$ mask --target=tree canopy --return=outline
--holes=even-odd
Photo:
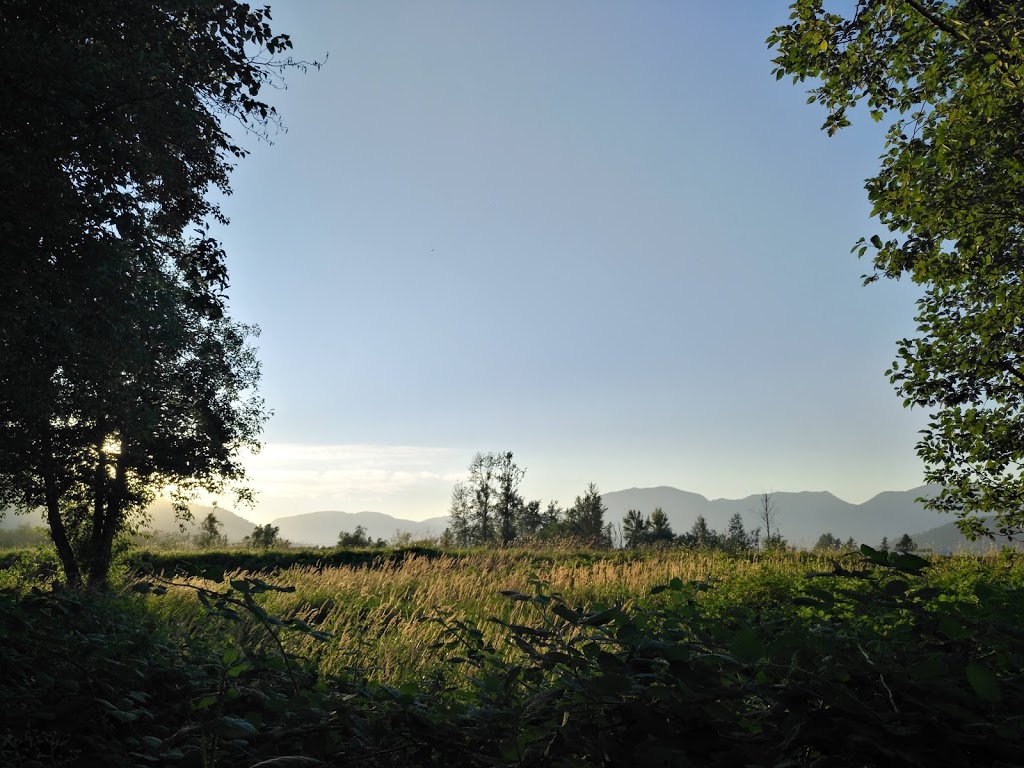
[[[231,138],[229,127],[265,135],[277,125],[275,110],[259,98],[261,90],[293,62],[278,57],[292,46],[288,37],[271,33],[269,11],[234,2],[96,1],[87,4],[9,0],[0,7],[0,39],[7,61],[0,75],[0,228],[6,265],[0,280],[0,504],[23,510],[44,507],[68,582],[105,583],[114,538],[161,488],[173,487],[182,501],[197,488],[219,491],[245,478],[239,452],[256,448],[266,411],[254,391],[260,368],[248,341],[255,331],[226,317],[226,256],[207,228],[212,221],[226,221],[208,191],[228,193],[231,164],[247,152]]]
[[[982,516],[993,513],[1004,532],[1024,530],[1024,325],[1024,287],[1020,274],[1024,258],[1024,108],[1024,5],[996,0],[877,0],[853,2],[846,10],[825,10],[821,0],[799,0],[791,5],[790,22],[775,29],[767,42],[776,49],[775,76],[813,82],[809,100],[826,108],[825,128],[831,136],[860,114],[888,124],[879,173],[865,182],[873,213],[888,234],[866,236],[854,250],[873,259],[874,273],[864,279],[909,277],[924,288],[917,307],[918,336],[901,340],[889,374],[906,405],[930,409],[930,420],[917,446],[927,481],[944,487],[928,504],[936,510],[957,513],[962,531],[972,538],[987,532]]]

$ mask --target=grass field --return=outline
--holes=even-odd
[[[518,624],[529,620],[533,606],[501,596],[503,591],[531,592],[531,582],[539,581],[574,607],[585,611],[595,605],[616,605],[628,610],[647,599],[651,588],[675,579],[716,584],[701,597],[709,608],[734,603],[753,607],[783,604],[799,591],[806,572],[830,568],[828,558],[787,554],[734,558],[719,552],[698,553],[678,549],[608,557],[585,553],[553,552],[545,556],[529,550],[480,551],[438,558],[416,556],[380,567],[288,568],[265,578],[271,584],[294,587],[294,593],[267,592],[260,604],[272,615],[300,618],[333,636],[324,644],[299,634],[290,638],[294,651],[315,655],[322,672],[334,673],[355,666],[382,683],[399,684],[435,673],[440,659],[429,648],[440,639],[441,627],[425,619],[446,616],[483,625],[488,632],[500,634],[498,626],[485,624],[491,617]],[[181,585],[150,601],[154,611],[168,621],[200,634],[228,630],[250,635],[255,629],[250,621],[211,629],[208,618],[198,612],[194,591]],[[214,587],[208,581],[185,579],[178,583]],[[245,576],[243,572],[227,573],[229,579]]]
[[[261,571],[223,571],[233,553],[172,553],[170,558],[205,563],[207,577],[126,579],[123,592],[99,597],[29,589],[28,579],[48,576],[26,553],[7,573],[0,618],[7,634],[0,702],[12,714],[0,736],[0,762],[71,766],[101,754],[108,765],[267,766],[302,764],[529,766],[622,765],[789,765],[793,766],[1014,765],[1024,724],[1024,560],[1018,555],[915,558],[869,552],[844,556],[792,553],[734,555],[667,548],[642,553],[528,550],[384,553],[320,553],[320,567],[309,553],[291,553],[305,564],[287,567],[289,552],[267,553]],[[91,718],[68,719],[72,709]]]

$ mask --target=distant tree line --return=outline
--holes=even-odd
[[[457,482],[453,490],[449,513],[451,521],[442,538],[442,544],[449,546],[505,546],[561,540],[573,540],[583,545],[609,549],[612,545],[612,528],[604,522],[606,510],[597,486],[591,483],[584,494],[577,497],[571,506],[563,509],[555,500],[543,507],[540,500],[525,501],[519,489],[526,470],[515,463],[513,452],[477,453],[468,467],[468,477]]]
[[[659,506],[646,519],[639,510],[630,509],[623,519],[623,547],[629,549],[675,546],[696,549],[717,549],[735,553],[764,549],[786,549],[787,543],[777,532],[762,539],[760,527],[747,532],[742,515],[737,512],[729,520],[727,529],[724,533],[712,529],[703,515],[698,516],[689,531],[679,534],[673,531],[666,515]]]

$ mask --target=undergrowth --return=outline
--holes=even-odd
[[[1016,765],[1024,731],[1024,567],[1019,559],[934,558],[882,554],[866,548],[842,558],[731,559],[717,555],[537,561],[500,553],[405,558],[371,567],[295,568],[259,576],[193,564],[190,574],[155,575],[116,594],[90,595],[36,587],[0,592],[0,705],[7,714],[0,729],[0,765],[218,766],[415,765],[492,766],[662,765],[761,766]]]

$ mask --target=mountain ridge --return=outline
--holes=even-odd
[[[771,494],[777,515],[772,527],[793,545],[811,547],[822,533],[831,533],[844,541],[851,537],[857,542],[878,546],[884,536],[891,542],[906,532],[921,546],[931,546],[936,551],[979,551],[979,545],[968,542],[943,515],[927,510],[915,499],[938,491],[937,486],[920,486],[904,491],[883,491],[858,504],[845,501],[828,490],[777,492]],[[698,516],[703,516],[710,527],[724,533],[733,514],[739,513],[748,532],[759,527],[757,509],[762,495],[755,493],[740,499],[709,498],[697,493],[663,485],[651,487],[633,487],[605,493],[602,497],[607,510],[604,521],[618,527],[629,508],[648,516],[657,506],[662,508],[677,535],[689,530]],[[342,530],[352,533],[361,525],[371,539],[390,540],[400,533],[408,533],[412,538],[440,536],[450,522],[445,515],[417,521],[368,510],[353,513],[336,510],[321,510],[275,518],[270,524],[278,527],[280,537],[297,545],[333,546]],[[193,520],[184,526],[191,534],[209,512],[216,514],[230,543],[237,543],[253,532],[255,524],[228,509],[193,505]],[[147,510],[152,519],[145,529],[173,535],[181,531],[168,501],[160,500]],[[41,516],[15,516],[9,512],[0,523],[1,528],[14,528],[24,524],[45,525]],[[981,541],[981,551],[989,547]]]

